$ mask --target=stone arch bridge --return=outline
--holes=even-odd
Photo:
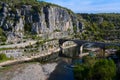
[[[82,54],[83,48],[85,45],[89,45],[98,47],[102,49],[104,53],[105,56],[105,50],[106,46],[116,46],[120,47],[120,43],[112,43],[98,42],[88,41],[84,40],[72,39],[59,39],[59,45],[61,52],[63,50],[62,46],[65,42],[70,41],[74,42],[76,45],[77,43],[77,45],[79,48],[80,56]]]

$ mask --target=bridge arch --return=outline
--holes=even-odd
[[[59,39],[59,45],[62,46],[65,44],[63,43],[70,42],[71,42],[77,45],[79,44],[73,40],[65,39]]]
[[[91,48],[93,46],[98,47],[103,50],[103,54],[105,55],[105,52],[106,46],[111,46],[109,45],[116,46],[120,47],[120,44],[112,43],[98,42],[94,42],[82,40],[79,40],[75,39],[77,40],[72,39],[74,40],[70,39],[60,39],[59,42],[60,49],[62,50],[62,46],[65,42],[70,41],[74,42],[76,45],[77,43],[77,45],[79,48],[80,56],[82,54],[83,48],[87,45],[91,45]]]
[[[64,44],[66,44],[68,42],[72,42],[72,43],[77,45],[75,46],[77,46],[79,50],[78,51],[81,56],[83,51],[83,50],[86,45],[92,45],[89,47],[94,46],[96,46],[102,49],[104,49],[105,45],[101,44],[103,45],[96,43],[92,42],[83,40],[74,40],[64,39],[60,39],[59,42],[60,48],[62,52]]]
[[[87,42],[83,44],[80,46],[80,55],[82,55],[84,48],[94,48],[92,47],[96,48],[99,48],[104,50],[105,49],[105,45],[99,45],[92,42]]]
[[[59,42],[60,51],[60,55],[65,55],[63,54],[64,52],[64,48],[68,46],[72,45],[76,46],[76,48],[79,54],[80,50],[79,52],[79,48],[78,45],[79,47],[78,43],[73,40],[64,39],[60,39]]]
[[[78,44],[73,41],[65,41],[62,45],[62,47],[73,45],[77,46]]]

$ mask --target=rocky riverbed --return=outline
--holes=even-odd
[[[36,62],[34,63],[28,63],[24,64],[26,63],[20,64],[19,64],[5,68],[6,69],[1,69],[0,72],[0,80],[45,80],[49,77],[50,73],[52,73],[57,65],[57,63],[46,64],[40,65],[42,64]]]
[[[70,68],[71,60],[71,58],[67,57],[69,58],[65,57],[60,57],[57,53],[53,53],[55,54],[53,55],[49,56],[50,59],[49,59],[50,60],[46,62],[48,63],[43,64],[38,62],[39,60],[36,62],[25,62],[25,61],[22,63],[12,65],[8,66],[5,68],[1,67],[0,70],[0,80],[74,80],[74,78],[72,68]],[[74,53],[74,48],[72,47],[70,48],[66,47],[65,53],[69,55],[72,55],[70,54]],[[45,59],[48,59],[48,58],[47,56]],[[51,59],[51,56],[54,58]]]
[[[70,65],[66,62],[67,61],[61,60],[57,62],[48,63],[44,64],[42,64],[38,62],[25,63],[13,65],[14,66],[9,66],[5,68],[1,67],[0,70],[0,80],[74,80],[74,78],[72,68],[67,67]]]

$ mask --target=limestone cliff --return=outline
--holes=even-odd
[[[79,24],[82,23],[78,21],[76,15],[71,11],[65,8],[59,6],[44,2],[38,2],[35,0],[30,0],[35,2],[31,4],[30,5],[30,1],[26,0],[27,1],[23,3],[24,0],[9,0],[12,2],[7,2],[7,0],[1,0],[0,5],[0,27],[3,31],[6,37],[8,42],[13,41],[18,41],[19,39],[21,40],[27,34],[36,34],[40,35],[41,34],[43,35],[48,34],[48,36],[52,35],[54,36],[53,38],[59,37],[57,38],[64,37],[75,32],[75,31],[79,31],[79,28],[83,26]],[[57,33],[58,35],[56,36],[54,35],[57,35],[53,33]],[[59,33],[62,34],[59,36],[58,32]]]

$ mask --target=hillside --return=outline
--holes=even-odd
[[[63,38],[67,37],[78,38],[85,40],[91,40],[95,41],[97,40],[101,41],[108,40],[116,40],[120,39],[120,18],[120,14],[111,13],[99,14],[81,14],[79,13],[77,14],[68,9],[55,4],[44,2],[43,1],[39,2],[36,0],[1,0],[0,3],[0,44],[16,43],[24,41],[30,39],[56,39]]]
[[[84,39],[95,40],[101,40],[99,41],[108,40],[119,40],[120,38],[120,14],[110,13],[105,13],[101,14],[77,14],[78,17],[82,17],[84,20],[85,29],[83,30],[85,30],[83,34],[82,34],[84,38]]]
[[[11,43],[20,42],[24,39],[28,39],[34,36],[34,38],[36,37],[35,35],[39,36],[39,38],[50,39],[58,38],[58,39],[63,37],[67,37],[71,34],[75,34],[73,33],[80,30],[78,29],[83,26],[78,24],[82,23],[80,22],[79,22],[75,14],[70,10],[54,4],[43,2],[39,2],[36,0],[1,0],[0,5],[0,37],[1,35],[0,41],[3,42]]]

